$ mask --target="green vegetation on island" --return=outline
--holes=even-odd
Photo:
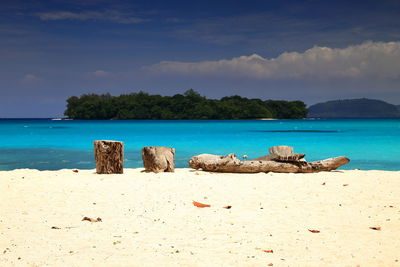
[[[400,112],[397,106],[385,102],[380,100],[361,98],[363,99],[355,99],[337,100],[320,103],[313,105],[308,108],[308,117],[313,118],[393,118],[400,117]]]
[[[113,96],[109,94],[86,94],[79,97],[73,96],[67,99],[67,110],[63,113],[71,119],[86,119],[90,120],[103,119],[147,119],[151,120],[164,119],[168,120],[175,119],[213,119],[218,120],[271,118],[284,119],[297,119],[307,117],[307,112],[306,105],[301,101],[282,101],[254,99],[250,99],[239,96],[234,96],[224,97],[218,100],[214,99],[208,99],[191,89],[182,94],[177,94],[173,96],[150,95],[150,94],[143,92]]]

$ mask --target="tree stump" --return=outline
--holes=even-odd
[[[174,172],[174,161],[175,149],[167,147],[142,147],[142,157],[145,171],[158,173],[159,172]]]
[[[101,140],[94,141],[94,149],[96,164],[96,174],[123,174],[123,160],[124,154],[123,156],[124,150],[123,152],[124,147],[123,142],[116,141]]]

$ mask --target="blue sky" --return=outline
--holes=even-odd
[[[115,95],[142,90],[163,95],[172,95],[192,88],[204,95],[215,98],[235,94],[266,99],[302,100],[308,104],[335,99],[367,97],[385,100],[394,104],[400,104],[400,2],[392,0],[380,1],[168,1],[100,1],[93,0],[71,1],[3,1],[0,10],[0,117],[60,117],[65,109],[65,99],[72,95],[109,92]]]

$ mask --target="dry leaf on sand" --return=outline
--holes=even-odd
[[[84,221],[97,222],[101,222],[102,220],[102,219],[98,217],[99,218],[94,219],[89,217],[85,217],[81,220]]]
[[[370,229],[380,231],[381,229],[381,227],[369,227]]]
[[[193,205],[200,208],[210,207],[210,205],[201,203],[199,202],[193,201]]]

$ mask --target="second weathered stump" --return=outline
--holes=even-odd
[[[115,141],[103,140],[94,141],[94,149],[96,164],[96,174],[123,174],[123,167],[124,147],[123,142]]]
[[[174,161],[175,149],[167,147],[143,147],[142,150],[142,157],[145,171],[158,173],[159,172],[174,172]]]

